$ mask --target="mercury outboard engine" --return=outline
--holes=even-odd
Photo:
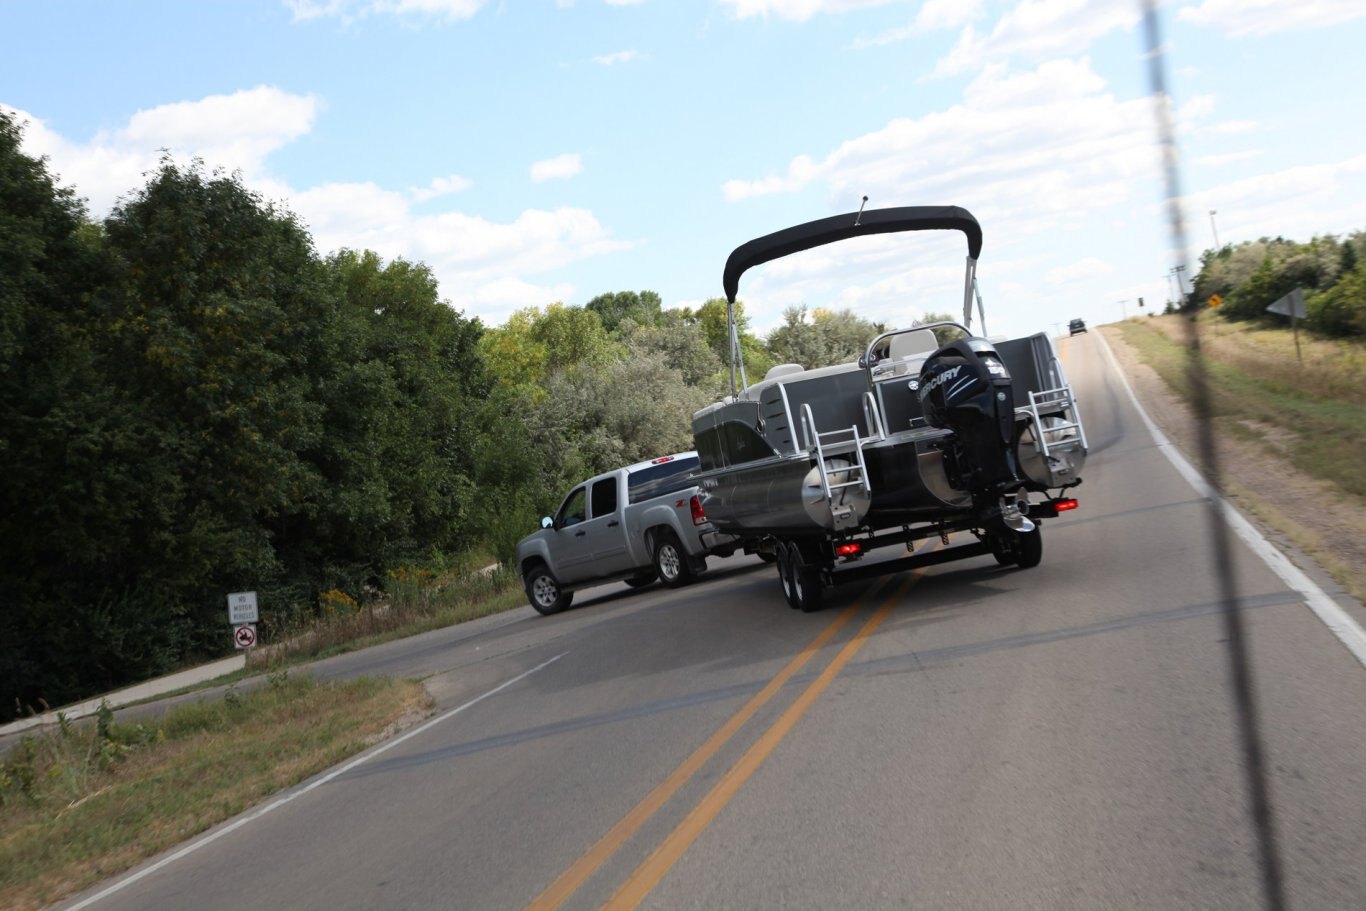
[[[953,431],[957,441],[945,449],[945,465],[954,486],[970,492],[979,508],[996,502],[1003,494],[1022,486],[1014,449],[1015,427],[1013,388],[1010,374],[994,347],[984,338],[963,338],[941,348],[928,357],[920,370],[918,396],[923,414],[930,425]]]

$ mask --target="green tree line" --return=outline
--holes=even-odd
[[[1306,327],[1329,337],[1360,337],[1366,334],[1366,232],[1358,231],[1340,240],[1332,236],[1316,237],[1304,244],[1281,238],[1265,238],[1204,252],[1191,303],[1202,306],[1216,293],[1223,301],[1218,311],[1229,320],[1283,323],[1286,318],[1266,312],[1267,306],[1299,287],[1305,292]]]
[[[0,588],[5,598],[0,646],[0,721],[83,698],[227,651],[226,594],[257,591],[265,640],[306,625],[326,592],[374,596],[400,567],[442,568],[474,555],[503,561],[572,484],[593,473],[691,446],[690,414],[729,390],[725,300],[666,310],[654,291],[604,293],[579,308],[556,303],[520,311],[496,328],[466,317],[440,299],[435,277],[421,264],[348,249],[321,255],[296,217],[247,189],[238,176],[165,159],[102,220],[91,220],[82,201],[21,147],[22,127],[0,113]],[[882,327],[845,312],[792,308],[766,340],[755,336],[739,304],[740,343],[751,381],[777,363],[821,364],[852,360]]]

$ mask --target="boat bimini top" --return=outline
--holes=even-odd
[[[972,303],[975,291],[975,271],[982,244],[981,227],[972,214],[959,206],[914,206],[866,210],[833,216],[790,227],[749,241],[736,248],[727,259],[723,275],[731,348],[731,379],[732,395],[736,390],[736,367],[739,356],[738,334],[735,327],[734,308],[741,275],[752,267],[799,252],[827,244],[860,236],[926,230],[957,230],[965,233],[968,245],[963,308],[963,325],[970,328]],[[743,378],[743,363],[739,363],[742,386],[747,384]]]

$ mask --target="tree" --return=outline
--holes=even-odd
[[[70,591],[91,591],[93,581],[84,570],[92,555],[98,555],[106,535],[120,533],[119,513],[136,505],[129,474],[107,477],[104,462],[110,451],[138,452],[138,433],[121,418],[128,405],[104,380],[100,350],[100,320],[92,315],[94,295],[107,276],[108,264],[99,232],[87,222],[83,205],[69,188],[59,188],[44,163],[21,152],[22,129],[0,110],[0,504],[0,585],[6,593],[5,621],[0,642],[0,721],[10,720],[21,707],[62,704],[91,672],[91,656],[71,652],[65,640],[77,624],[65,604]],[[97,527],[87,527],[86,517],[100,517]]]
[[[663,302],[656,292],[646,290],[637,293],[629,291],[603,294],[596,296],[586,304],[584,309],[597,314],[605,331],[615,336],[625,321],[629,320],[638,326],[655,326],[660,317]]]
[[[884,326],[862,319],[847,308],[839,311],[817,308],[808,316],[807,307],[788,307],[784,314],[784,324],[768,335],[767,346],[775,361],[795,363],[811,368],[855,361],[866,352],[868,346],[876,336],[886,331]]]

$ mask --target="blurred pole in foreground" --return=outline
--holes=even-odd
[[[1182,307],[1187,319],[1188,377],[1191,386],[1201,472],[1215,490],[1210,499],[1210,533],[1229,656],[1235,705],[1246,770],[1249,806],[1255,827],[1265,905],[1271,911],[1286,909],[1283,877],[1263,743],[1261,738],[1251,664],[1232,563],[1230,529],[1224,518],[1225,505],[1214,430],[1209,379],[1200,350],[1197,311],[1194,307]],[[1178,154],[1174,134],[1171,98],[1166,85],[1164,57],[1155,0],[1141,0],[1151,92],[1153,98],[1164,174],[1166,211],[1171,245],[1177,260],[1173,267],[1179,282],[1188,265],[1188,245],[1182,212]]]

